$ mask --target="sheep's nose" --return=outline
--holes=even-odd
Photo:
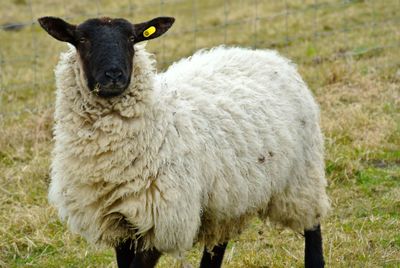
[[[118,68],[113,68],[111,69],[110,69],[105,72],[105,76],[108,78],[113,79],[111,80],[116,80],[122,76],[122,70]]]

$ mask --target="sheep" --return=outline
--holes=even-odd
[[[40,25],[54,38],[71,44],[70,49],[62,54],[55,71],[56,81],[56,94],[54,136],[55,143],[52,157],[49,199],[72,231],[81,235],[94,245],[115,247],[118,267],[154,267],[162,253],[180,256],[198,242],[205,245],[200,267],[220,267],[228,241],[239,234],[254,216],[305,234],[305,267],[324,267],[320,221],[326,216],[330,206],[326,190],[323,155],[323,139],[319,125],[319,109],[310,91],[291,62],[274,51],[270,50],[220,46],[209,50],[202,50],[171,65],[166,72],[157,74],[153,55],[147,52],[142,42],[161,36],[173,25],[174,17],[159,17],[143,23],[133,24],[124,19],[98,18],[89,20],[74,26],[57,17],[44,17],[39,19]]]

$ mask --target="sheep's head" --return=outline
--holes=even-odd
[[[87,81],[88,88],[99,96],[107,98],[117,96],[123,93],[130,84],[132,71],[134,52],[134,44],[143,41],[152,39],[158,37],[166,32],[173,24],[175,18],[169,17],[159,17],[149,21],[137,24],[132,24],[128,21],[124,19],[114,19],[108,18],[90,19],[78,25],[72,25],[59,18],[53,17],[43,17],[38,20],[41,26],[53,37],[58,40],[72,44],[77,49]]]

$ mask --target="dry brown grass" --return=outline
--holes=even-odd
[[[314,7],[315,0],[258,1],[257,13],[253,1],[234,0],[228,1],[198,1],[194,10],[192,1],[167,1],[162,5],[157,2],[100,0],[96,1],[71,0],[62,2],[51,0],[36,1],[18,0],[6,0],[1,6],[0,23],[30,21],[42,15],[73,16],[70,21],[77,22],[87,17],[83,13],[123,16],[138,21],[162,14],[176,16],[177,22],[169,36],[149,43],[149,49],[156,52],[161,68],[177,58],[191,54],[195,49],[224,43],[239,45],[275,48],[298,63],[300,72],[313,90],[321,106],[321,120],[326,139],[326,168],[329,181],[329,192],[333,205],[333,212],[323,223],[326,259],[329,267],[400,267],[400,261],[400,86],[400,67],[399,56],[400,30],[398,13],[400,2],[395,0],[379,1],[341,1],[327,0]],[[0,267],[116,267],[112,250],[94,250],[80,238],[70,233],[58,219],[55,210],[47,204],[50,154],[52,146],[51,136],[53,95],[52,70],[60,52],[66,47],[50,38],[34,24],[16,32],[0,32],[0,138]],[[225,267],[300,267],[303,262],[303,237],[288,230],[275,229],[256,220],[240,237],[230,242],[225,259]],[[188,253],[188,261],[195,265],[199,260],[200,247]],[[173,259],[166,257],[161,260],[160,267],[179,266]],[[285,17],[286,4],[290,14]],[[254,20],[256,13],[261,19]]]

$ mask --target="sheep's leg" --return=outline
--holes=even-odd
[[[129,239],[121,243],[116,247],[115,248],[117,260],[118,268],[129,268],[135,257],[134,242],[130,239]]]
[[[200,268],[220,268],[223,260],[224,255],[227,245],[227,243],[223,243],[225,244],[218,245],[213,248],[211,252],[207,251],[206,247],[203,252],[203,255],[201,261]]]
[[[305,267],[308,268],[319,268],[324,267],[325,262],[324,262],[322,246],[322,238],[320,225],[318,225],[315,229],[309,230],[305,230],[304,237],[305,235]]]
[[[152,249],[147,251],[137,252],[132,264],[129,268],[151,268],[155,267],[158,261],[162,254],[157,250],[156,249]]]
[[[146,251],[138,251],[137,250],[135,254],[134,244],[133,240],[128,240],[118,245],[115,249],[116,251],[118,268],[154,268],[158,261],[161,256],[161,253],[155,249],[150,250]]]

